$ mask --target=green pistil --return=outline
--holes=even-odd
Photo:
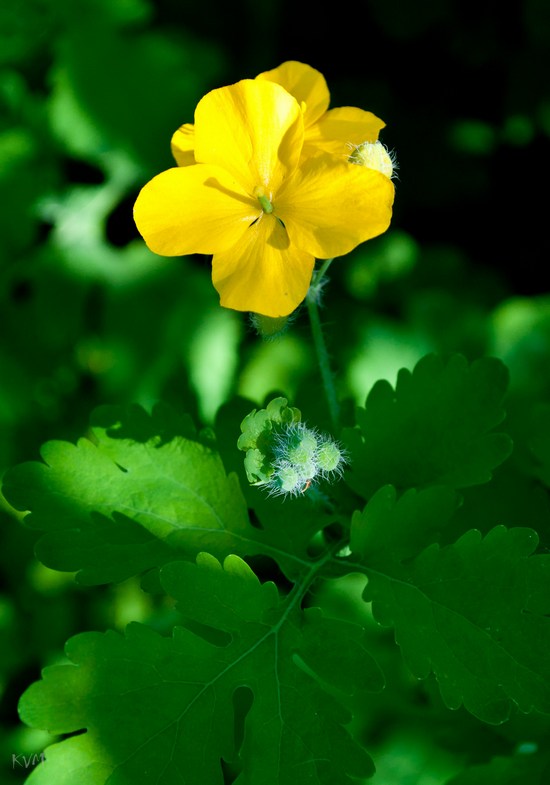
[[[264,188],[259,186],[254,189],[254,194],[258,200],[261,206],[264,213],[269,214],[273,213],[273,206],[270,201],[268,197],[266,196]]]

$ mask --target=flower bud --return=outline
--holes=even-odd
[[[270,495],[296,495],[302,486],[302,483],[299,472],[290,464],[280,466],[273,479],[270,484]]]
[[[315,434],[312,430],[308,430],[304,424],[300,423],[301,428],[295,427],[295,434],[286,437],[286,444],[283,445],[284,441],[280,439],[279,447],[286,451],[286,456],[291,463],[303,466],[313,461],[317,447],[317,439]]]
[[[270,496],[295,496],[305,493],[320,480],[330,481],[342,475],[344,466],[347,462],[345,451],[331,436],[323,434],[301,422],[299,410],[288,407],[286,399],[276,398],[268,404],[266,409],[251,412],[241,423],[242,433],[238,441],[238,447],[246,452],[245,467],[250,484],[265,486]]]
[[[289,324],[289,316],[279,317],[270,317],[255,313],[250,313],[250,320],[257,334],[266,340],[270,340],[278,337],[285,332]]]
[[[343,450],[336,442],[331,439],[327,439],[320,444],[317,451],[317,463],[321,471],[325,476],[329,476],[336,472],[339,476],[342,473],[343,467],[346,462],[346,457]]]
[[[349,162],[360,165],[379,171],[387,177],[391,179],[396,167],[396,162],[394,154],[389,152],[387,148],[379,141],[374,142],[364,142],[358,145],[353,145],[354,149],[348,158]]]

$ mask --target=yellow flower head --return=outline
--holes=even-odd
[[[305,110],[298,100],[279,84],[266,78],[257,78],[211,91],[197,104],[193,134],[193,161],[159,174],[143,187],[134,206],[135,223],[150,249],[160,255],[212,254],[212,279],[224,307],[276,317],[289,315],[305,298],[316,258],[330,258],[348,253],[360,243],[385,231],[390,223],[394,191],[392,181],[378,171],[348,163],[347,158],[316,151],[316,155],[303,155]]]
[[[329,109],[330,93],[324,76],[317,70],[306,64],[296,61],[286,61],[276,68],[259,74],[255,79],[275,82],[285,88],[301,105],[304,121],[304,144],[302,154],[315,154],[321,151],[333,153],[344,158],[350,153],[348,148],[367,142],[375,142],[386,124],[372,113],[355,107],[342,107]],[[181,166],[194,163],[194,124],[186,123],[174,133],[171,142],[171,149],[177,163]]]

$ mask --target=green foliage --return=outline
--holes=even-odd
[[[530,444],[533,454],[537,464],[536,469],[536,473],[547,488],[550,488],[550,406],[545,405],[537,408],[533,414],[533,421],[532,425],[533,433]]]
[[[459,14],[457,4],[369,2],[353,24],[334,25],[334,17],[279,3],[184,3],[144,0],[4,0],[0,5],[0,472],[0,777],[1,785],[140,785],[149,781],[198,785],[281,781],[391,785],[545,785],[550,782],[548,690],[548,555],[550,547],[550,299],[544,274],[549,253],[544,200],[537,199],[542,157],[550,132],[547,3],[530,0],[520,13],[511,57],[508,25],[496,25],[489,9]],[[387,121],[381,138],[398,156],[395,209],[391,230],[332,263],[321,314],[345,427],[329,437],[350,452],[344,478],[307,487],[300,477],[295,497],[275,497],[250,484],[271,468],[246,464],[237,443],[242,421],[280,399],[318,434],[331,429],[305,315],[299,310],[281,338],[262,342],[242,314],[220,308],[204,256],[164,260],[147,251],[132,222],[132,203],[146,179],[172,164],[170,137],[207,91],[273,67],[287,57],[308,62],[328,76],[333,106],[359,105]],[[454,101],[439,101],[441,71]],[[324,472],[335,465],[327,453]]]
[[[377,382],[369,393],[364,410],[360,408],[357,414],[357,427],[344,431],[344,438],[349,447],[351,468],[347,478],[351,487],[367,500],[380,485],[390,483],[401,489],[444,483],[459,488],[489,481],[492,472],[511,452],[511,441],[507,434],[488,432],[505,418],[502,403],[507,384],[507,370],[500,361],[490,358],[475,361],[470,367],[462,356],[454,356],[446,364],[436,356],[428,355],[418,362],[413,372],[404,369],[399,372],[395,392],[387,381]]]
[[[32,527],[45,532],[37,547],[37,552],[45,564],[51,568],[78,572],[80,581],[90,584],[121,580],[174,558],[174,550],[192,554],[207,546],[216,554],[218,537],[246,536],[249,527],[245,504],[237,484],[227,476],[217,453],[207,441],[200,441],[187,421],[165,423],[165,413],[158,408],[150,417],[140,408],[130,408],[126,413],[108,409],[97,412],[88,437],[81,439],[76,446],[61,442],[48,442],[42,449],[43,463],[30,462],[13,469],[6,478],[4,492],[15,508],[34,511],[28,521]]]
[[[350,738],[342,725],[350,719],[348,713],[324,690],[324,683],[346,691],[381,688],[381,675],[364,650],[364,633],[358,626],[322,617],[314,608],[302,613],[297,604],[307,582],[281,604],[274,583],[261,584],[247,565],[236,556],[228,556],[223,565],[207,554],[199,554],[196,565],[177,561],[162,568],[161,584],[176,600],[184,618],[224,633],[231,639],[211,640],[184,627],[176,627],[172,637],[163,637],[142,625],[129,625],[125,635],[86,633],[68,642],[66,651],[71,664],[46,668],[43,681],[30,688],[20,703],[24,720],[62,734],[88,727],[88,732],[58,746],[48,763],[62,770],[67,767],[75,778],[92,765],[95,774],[87,782],[224,782],[218,760],[246,763],[246,773],[236,781],[294,784],[298,768],[302,782],[352,781],[345,775],[366,776],[373,771],[368,754]],[[235,697],[240,689],[252,692],[252,703],[245,716]],[[28,782],[42,782],[45,768]],[[347,672],[358,672],[357,682],[350,683]],[[327,662],[325,647],[331,652]]]
[[[354,516],[351,539],[352,560],[356,554],[365,565],[369,581],[363,597],[373,603],[373,615],[382,625],[395,627],[396,640],[411,671],[420,679],[434,671],[446,706],[456,709],[463,703],[469,711],[486,722],[499,723],[508,719],[512,701],[525,713],[535,708],[550,714],[550,626],[548,622],[550,587],[550,557],[546,555],[531,556],[539,543],[536,533],[530,529],[496,527],[483,539],[475,529],[466,533],[454,544],[441,549],[434,543],[411,560],[411,537],[436,520],[443,525],[451,507],[444,490],[408,491],[396,504],[394,488],[380,490],[362,512]]]
[[[373,631],[391,628],[406,672],[428,685],[435,679],[444,710],[464,707],[474,721],[496,726],[527,714],[550,715],[549,618],[550,557],[537,551],[538,538],[534,529],[494,525],[484,534],[459,528],[461,507],[468,502],[459,487],[491,482],[491,471],[510,453],[510,438],[490,429],[502,423],[505,370],[490,357],[469,364],[459,355],[444,361],[428,355],[409,373],[401,372],[394,397],[386,384],[377,384],[347,435],[355,463],[332,496],[277,500],[250,485],[243,449],[258,449],[264,433],[286,417],[293,428],[300,414],[281,397],[242,418],[246,404],[225,407],[218,420],[220,446],[210,429],[198,433],[191,420],[160,404],[150,414],[140,407],[102,407],[94,412],[87,436],[76,443],[50,442],[42,448],[42,461],[19,464],[5,474],[3,492],[13,507],[26,512],[25,524],[40,533],[36,554],[51,569],[76,572],[80,584],[108,583],[141,576],[143,589],[171,611],[162,625],[133,622],[120,631],[82,632],[66,642],[66,662],[49,666],[20,699],[22,721],[59,738],[27,780],[30,785],[82,781],[92,785],[143,782],[223,783],[229,774],[235,782],[283,784],[297,782],[333,783],[374,776],[375,764],[354,728],[394,675]],[[355,619],[315,602],[319,588],[356,574],[367,577]],[[502,763],[511,784],[517,770],[543,771],[534,758],[509,759]],[[277,564],[283,573],[260,580],[267,564]],[[536,455],[544,462],[547,446],[541,429]],[[382,451],[377,473],[371,462],[375,445]],[[392,451],[382,449],[384,434],[392,434]],[[476,782],[473,768],[458,783]],[[390,476],[400,480],[398,486],[380,480]],[[487,776],[501,770],[492,762]]]
[[[466,772],[451,779],[447,785],[526,785],[545,785],[550,776],[550,762],[548,754],[533,755],[528,753],[510,758],[495,758],[489,764],[473,767]]]

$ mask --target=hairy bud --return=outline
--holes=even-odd
[[[285,398],[276,398],[267,405],[266,409],[254,410],[241,423],[242,433],[238,441],[238,447],[246,452],[245,467],[250,484],[265,486],[269,495],[294,497],[305,493],[319,481],[331,481],[341,476],[347,459],[344,449],[331,436],[323,434],[301,422],[299,410],[288,406]]]
[[[389,151],[379,140],[375,142],[364,142],[358,145],[352,145],[353,150],[349,157],[349,162],[379,171],[387,177],[391,179],[397,166],[395,154]]]

